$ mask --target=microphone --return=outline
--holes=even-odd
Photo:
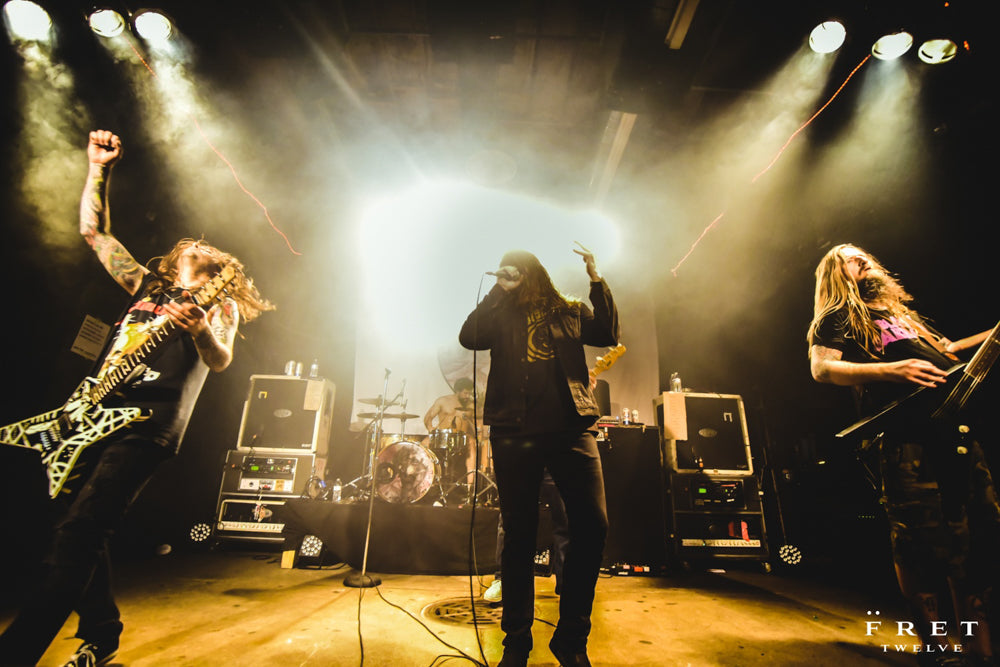
[[[516,280],[517,276],[511,273],[506,269],[501,269],[498,271],[487,271],[486,274],[492,276],[500,278],[505,278],[509,280]]]

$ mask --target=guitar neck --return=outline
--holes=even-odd
[[[116,366],[108,372],[92,390],[92,398],[96,401],[100,401],[109,394],[137,368],[140,364],[144,363],[155,349],[177,331],[178,327],[174,321],[167,319],[163,324],[149,332],[147,339],[135,350],[128,355],[124,355]]]
[[[953,415],[963,408],[966,402],[1000,355],[1000,323],[998,323],[985,339],[970,361],[965,365],[961,377],[943,403],[935,412],[935,416]]]

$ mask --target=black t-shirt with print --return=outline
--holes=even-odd
[[[149,414],[148,418],[137,421],[128,427],[130,431],[148,437],[159,445],[177,451],[209,369],[201,360],[191,336],[178,328],[170,336],[154,346],[153,350],[146,358],[103,403],[108,406],[140,407]],[[96,372],[100,373],[120,360],[122,356],[133,352],[151,340],[151,335],[166,323],[167,317],[162,308],[164,303],[182,297],[174,290],[166,292],[155,290],[148,275],[111,333],[108,345]],[[234,303],[228,303],[228,307],[236,308]]]
[[[843,360],[851,362],[891,362],[914,358],[926,360],[947,371],[957,363],[940,352],[920,337],[915,328],[902,319],[883,311],[871,309],[870,313],[873,321],[881,331],[882,348],[874,357],[862,347],[848,329],[846,313],[840,310],[821,321],[810,343],[841,351]],[[915,390],[919,386],[909,383],[875,382],[866,385],[860,408],[866,412],[895,400]],[[939,334],[931,328],[927,327],[935,335]]]

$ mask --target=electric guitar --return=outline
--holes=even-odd
[[[836,437],[857,436],[868,439],[885,430],[886,424],[915,414],[929,415],[936,420],[949,420],[956,417],[986,375],[1000,354],[1000,323],[998,323],[984,340],[975,354],[967,364],[959,364],[949,369],[945,383],[936,387],[921,387],[879,409],[877,413],[860,420],[838,433]]]
[[[133,422],[149,419],[150,413],[137,407],[102,407],[101,402],[125,381],[137,377],[145,368],[143,364],[151,360],[154,352],[180,329],[171,318],[164,319],[142,331],[142,335],[126,341],[123,354],[101,368],[96,377],[87,377],[81,382],[65,404],[59,408],[0,428],[0,444],[30,448],[39,451],[48,476],[50,497],[54,498],[59,494],[86,447]],[[192,297],[200,307],[212,303],[236,275],[235,269],[227,264],[218,274],[203,285]]]

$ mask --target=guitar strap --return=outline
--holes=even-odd
[[[920,338],[938,352],[947,358],[954,361],[958,361],[958,357],[947,351],[940,341],[941,336],[932,330],[923,323],[915,318],[909,316],[909,320],[916,330]]]

